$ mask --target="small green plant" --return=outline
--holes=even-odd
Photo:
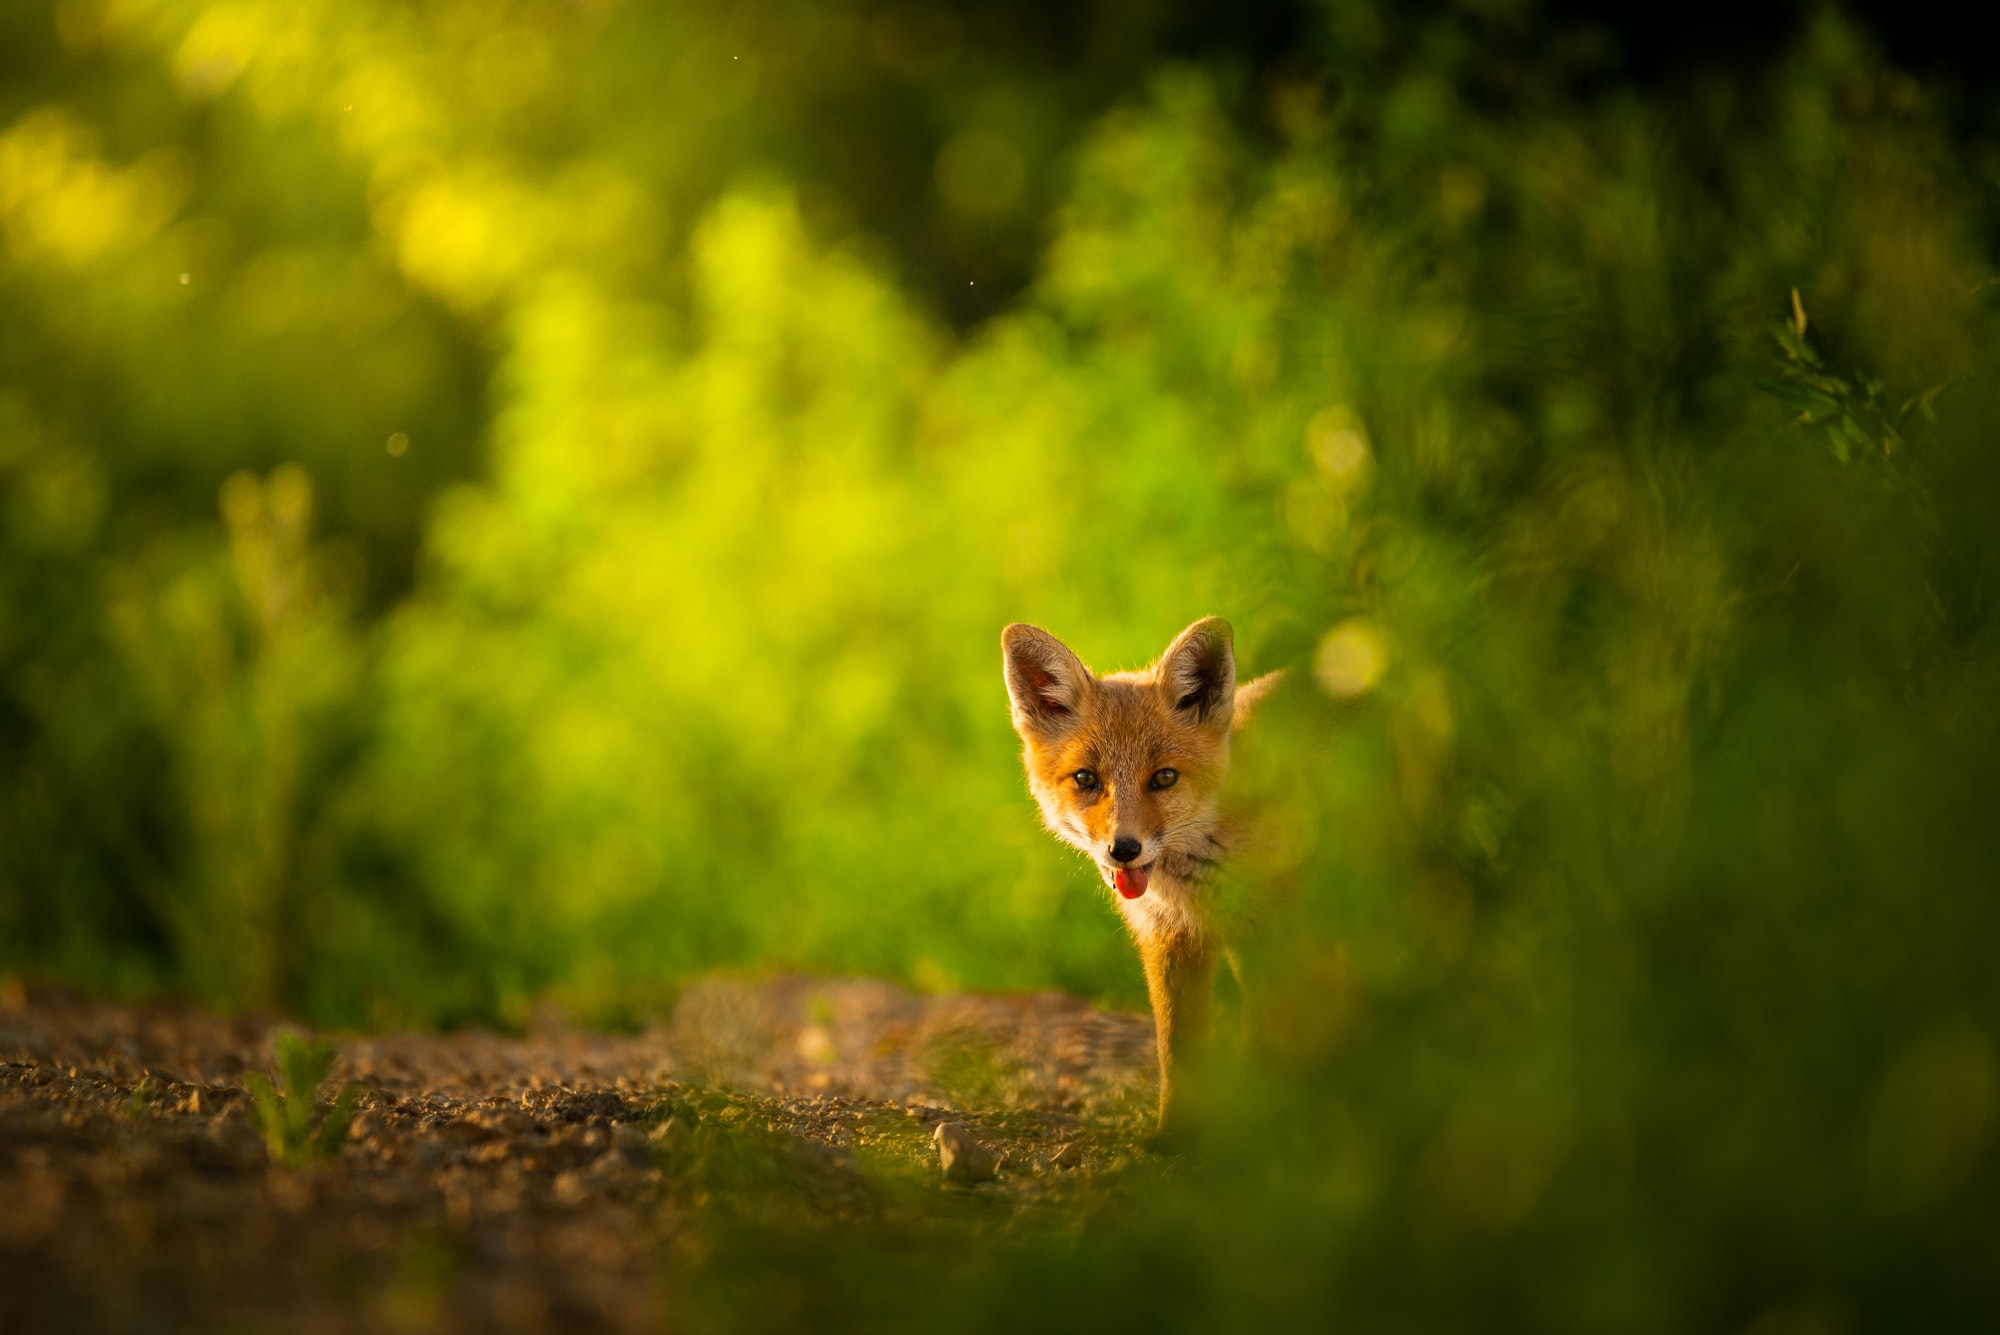
[[[274,1161],[292,1165],[333,1157],[344,1142],[361,1089],[349,1084],[329,1103],[319,1099],[319,1091],[331,1072],[335,1056],[332,1045],[322,1040],[308,1040],[294,1031],[282,1030],[273,1035],[273,1054],[278,1078],[276,1087],[259,1072],[248,1072],[244,1081],[252,1100],[252,1115]]]
[[[1795,420],[1802,426],[1824,429],[1826,446],[1842,465],[1864,458],[1877,458],[1894,472],[1893,457],[1908,449],[1903,430],[1913,413],[1935,422],[1934,400],[1951,382],[1936,384],[1892,410],[1882,380],[1859,371],[1846,378],[1833,372],[1806,339],[1807,317],[1797,288],[1791,291],[1791,319],[1772,326],[1772,332],[1784,355],[1776,376],[1756,380],[1757,386],[1799,412]]]

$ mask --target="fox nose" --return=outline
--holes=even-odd
[[[1118,837],[1112,846],[1111,853],[1113,860],[1122,863],[1130,862],[1140,854],[1142,847],[1141,841],[1128,837]]]

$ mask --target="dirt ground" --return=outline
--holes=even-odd
[[[170,1006],[128,1007],[15,984],[0,993],[0,1331],[134,1330],[435,1331],[654,1330],[673,1327],[687,1276],[701,1267],[711,1215],[770,1216],[807,1229],[864,1220],[984,1228],[1062,1217],[1110,1187],[1137,1151],[1155,1093],[1151,1021],[1054,994],[921,996],[875,981],[782,977],[759,983],[709,979],[685,992],[667,1025],[631,1036],[560,1029],[513,1038],[485,1033],[333,1036],[339,1057],[329,1086],[359,1085],[358,1111],[344,1145],[328,1160],[289,1167],[274,1162],[252,1120],[245,1073],[271,1069],[272,1026]],[[940,1121],[957,1121],[1006,1159],[995,1181],[948,1182],[930,1137]]]

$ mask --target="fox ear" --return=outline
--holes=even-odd
[[[1207,617],[1192,624],[1178,636],[1165,653],[1158,670],[1159,687],[1166,695],[1171,708],[1199,724],[1227,728],[1232,718],[1235,683],[1232,626],[1222,617]]]
[[[1073,727],[1094,681],[1088,669],[1062,642],[1041,629],[1024,623],[1013,623],[1003,630],[1004,671],[1016,730],[1024,735],[1055,736]]]

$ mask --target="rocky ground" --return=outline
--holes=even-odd
[[[687,1325],[676,1308],[693,1302],[718,1231],[743,1224],[800,1230],[1057,1228],[1109,1191],[1135,1157],[1154,1094],[1151,1021],[1055,995],[923,997],[880,982],[785,977],[757,983],[712,979],[685,992],[667,1025],[631,1036],[583,1033],[332,1036],[339,1058],[324,1094],[358,1085],[357,1111],[346,1139],[328,1158],[289,1165],[275,1162],[255,1124],[245,1076],[271,1068],[272,1027],[169,1006],[128,1007],[13,985],[0,992],[0,1330],[535,1331],[553,1329],[653,1330]],[[971,1147],[954,1180],[941,1169],[936,1130],[949,1122],[944,1139]],[[1000,1159],[996,1177],[982,1179],[984,1150]]]

